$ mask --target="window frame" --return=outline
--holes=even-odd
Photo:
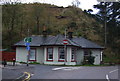
[[[59,47],[58,50],[58,61],[63,62],[64,62],[66,57],[65,52],[65,50],[64,53],[64,59],[60,59],[60,49],[62,48],[64,50],[64,47]],[[66,51],[66,53],[67,53],[67,52]]]
[[[53,61],[53,47],[47,47],[47,56],[46,60],[49,61]],[[50,48],[52,48],[52,59],[49,59],[48,50]]]
[[[85,49],[84,52],[84,56],[90,56],[92,53],[93,52],[89,49]],[[85,54],[85,52],[86,52],[86,53]]]
[[[29,61],[36,61],[36,48],[31,48],[29,52]],[[30,60],[30,52],[31,50],[35,50],[35,60]]]
[[[72,48],[71,49],[71,62],[75,62],[76,60],[76,48]],[[72,59],[72,55],[74,55],[74,59]],[[74,54],[72,54],[73,49],[74,49]]]

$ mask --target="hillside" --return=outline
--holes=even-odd
[[[63,7],[58,7],[54,5],[45,4],[35,3],[33,4],[9,4],[3,5],[2,10],[3,8],[3,32],[3,48],[10,48],[10,46],[22,39],[28,35],[28,29],[30,29],[30,35],[41,35],[44,27],[46,27],[47,30],[49,35],[55,35],[59,33],[64,34],[65,27],[66,28],[67,28],[71,27],[74,33],[72,33],[76,36],[81,36],[91,40],[98,43],[102,45],[103,40],[104,39],[100,37],[99,33],[102,32],[102,25],[97,22],[93,17],[88,15],[89,14],[83,11],[79,8],[78,8],[71,6],[65,8]]]
[[[104,27],[101,23],[97,18],[97,14],[95,15],[93,15],[86,11],[83,11],[79,8],[77,8],[73,6],[63,7],[59,7],[54,5],[46,4],[35,3],[29,4],[24,4],[16,3],[14,4],[4,4],[2,7],[2,45],[4,49],[7,48],[9,52],[10,50],[11,52],[11,46],[17,42],[23,39],[27,36],[28,36],[28,28],[29,30],[29,35],[42,35],[43,30],[46,28],[48,36],[49,35],[65,34],[64,33],[65,29],[72,29],[74,37],[75,36],[80,36],[86,38],[95,42],[100,45],[104,46],[104,36],[105,34]],[[116,32],[118,32],[119,29],[117,29],[113,32],[109,32],[112,33],[108,36],[111,41],[109,42],[107,47],[104,51],[104,60],[107,62],[114,62],[118,63],[120,61],[119,58],[120,58],[119,51],[119,39],[114,37],[113,35],[115,31]],[[113,43],[112,41],[113,37],[115,40]],[[112,35],[112,39],[111,37]],[[110,31],[110,28],[109,29]]]

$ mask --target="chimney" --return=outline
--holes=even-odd
[[[46,26],[44,26],[43,29],[43,36],[46,37],[47,35]]]
[[[68,38],[71,39],[73,38],[72,34],[73,32],[71,28],[69,28],[68,31]]]

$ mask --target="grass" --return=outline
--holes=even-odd
[[[29,64],[41,64],[38,62],[31,62]],[[26,62],[18,62],[22,64],[28,64]]]
[[[22,64],[28,64],[25,62],[18,62]]]
[[[35,62],[31,62],[28,64],[39,64],[41,63]]]
[[[115,64],[119,64],[120,60],[119,61],[118,57],[107,57],[103,58],[104,63]]]

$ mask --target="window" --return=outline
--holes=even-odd
[[[71,56],[71,60],[74,61],[75,61],[75,57],[76,49],[74,48],[72,48]]]
[[[53,60],[53,48],[47,48],[47,57],[48,55],[47,60]]]
[[[30,49],[29,58],[30,61],[35,61],[36,59],[36,49]]]
[[[92,53],[90,49],[85,49],[84,52],[84,60],[87,62],[89,58],[89,57]]]
[[[59,60],[64,60],[65,59],[64,48],[61,48],[60,46],[59,51]]]
[[[84,49],[84,56],[90,56],[91,54],[91,50],[86,49],[85,51]]]

